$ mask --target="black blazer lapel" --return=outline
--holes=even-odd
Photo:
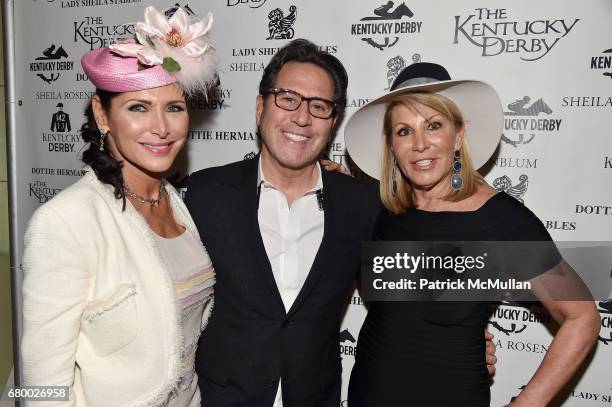
[[[245,228],[245,237],[249,244],[257,263],[255,267],[260,274],[265,284],[284,312],[284,307],[265,248],[261,235],[258,220],[258,197],[257,190],[258,168],[258,157],[249,161],[245,168],[242,179],[235,185],[236,191],[236,196],[232,200],[235,206],[233,211],[236,215],[236,222],[241,222],[248,227]]]
[[[335,186],[329,185],[333,183],[326,170],[322,170],[323,188],[324,226],[324,234],[312,266],[305,281],[303,286],[287,314],[286,318],[290,318],[299,308],[314,287],[324,271],[325,272],[329,257],[333,255],[333,244],[336,232],[342,227],[340,216],[342,196],[344,195],[342,190]]]

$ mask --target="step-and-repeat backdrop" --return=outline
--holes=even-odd
[[[612,241],[612,193],[609,186],[612,169],[612,23],[612,1],[592,0],[587,2],[472,0],[453,1],[431,0],[333,0],[216,0],[181,2],[198,16],[212,10],[215,19],[213,35],[220,57],[220,85],[209,100],[191,101],[192,120],[188,146],[171,178],[180,186],[191,171],[243,159],[259,151],[254,116],[256,92],[263,69],[276,50],[293,38],[307,37],[344,62],[350,77],[346,116],[386,90],[403,67],[418,61],[437,62],[447,67],[453,78],[480,79],[491,83],[499,92],[505,112],[504,134],[498,151],[485,169],[487,179],[496,189],[506,191],[534,211],[557,241]],[[13,14],[13,105],[10,118],[16,131],[11,135],[14,168],[13,247],[15,265],[21,262],[23,232],[33,211],[83,175],[80,155],[84,147],[79,133],[85,106],[94,91],[79,63],[82,53],[131,36],[146,4],[162,9],[175,6],[175,1],[139,0],[15,0],[4,3]],[[549,348],[551,317],[541,308],[507,303],[494,309],[489,328],[496,338],[499,360],[492,390],[494,405],[503,405],[525,385]],[[612,405],[612,303],[598,299],[602,327],[596,351],[564,395],[563,406]],[[343,399],[354,359],[358,332],[367,311],[356,291],[350,296],[338,341],[344,369]],[[341,126],[329,148],[330,159],[348,163]],[[600,264],[602,273],[609,276],[612,264]]]

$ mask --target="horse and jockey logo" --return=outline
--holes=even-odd
[[[60,78],[60,71],[72,70],[74,65],[74,61],[63,61],[62,59],[68,59],[68,54],[61,45],[57,48],[55,44],[52,44],[42,51],[42,56],[36,57],[34,61],[30,63],[30,72],[39,72],[35,75],[45,82],[50,84]]]
[[[507,105],[507,111],[504,111],[504,132],[501,139],[504,142],[514,147],[530,143],[535,137],[537,132],[546,131],[555,131],[559,130],[561,123],[561,119],[547,118],[537,118],[542,114],[546,116],[550,115],[554,112],[547,103],[541,97],[534,101],[529,96],[525,96]],[[509,135],[508,132],[517,131],[519,136],[516,139]]]
[[[381,51],[397,44],[400,39],[400,35],[407,34],[420,33],[422,22],[406,21],[403,19],[415,17],[413,11],[403,2],[397,5],[392,0],[372,10],[374,15],[361,18],[359,23],[351,24],[351,35],[355,35],[360,36],[362,41]]]
[[[510,116],[536,116],[541,113],[552,114],[552,109],[540,98],[528,106],[526,105],[530,103],[531,99],[529,96],[524,96],[523,98],[509,104],[508,103],[508,108],[511,112],[504,112],[505,115]]]
[[[376,20],[395,20],[400,19],[405,16],[409,17],[413,17],[414,13],[406,6],[404,2],[394,8],[394,1],[388,1],[387,3],[376,8],[373,12],[376,16],[366,17],[362,18],[361,21]]]
[[[269,33],[267,40],[278,39],[292,39],[295,33],[293,28],[296,18],[297,7],[294,5],[289,6],[289,13],[286,17],[280,8],[273,9],[268,15],[269,21],[268,25]]]
[[[42,52],[43,56],[41,57],[37,57],[36,60],[55,60],[68,57],[68,55],[64,49],[63,50],[63,46],[58,47],[60,48],[55,49],[55,45],[52,44],[51,46],[47,48]]]
[[[496,178],[493,182],[493,186],[497,192],[504,192],[508,194],[524,204],[523,197],[527,191],[528,185],[528,176],[524,174],[519,177],[519,183],[513,186],[510,178],[506,175]]]
[[[488,324],[506,336],[510,336],[524,332],[531,323],[535,323],[548,324],[551,320],[550,315],[543,309],[535,304],[527,306],[523,303],[501,301],[503,302],[491,306],[492,314]]]

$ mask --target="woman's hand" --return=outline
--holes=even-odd
[[[321,158],[320,157],[319,162],[323,167],[326,171],[335,172],[339,172],[346,175],[351,176],[352,176],[351,172],[345,167],[341,164],[330,160],[325,158]]]

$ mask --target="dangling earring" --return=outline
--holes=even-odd
[[[462,164],[460,160],[460,150],[455,150],[453,158],[453,174],[451,177],[451,186],[454,192],[458,191],[462,188],[463,184],[463,179],[460,171],[462,167]]]
[[[398,190],[396,176],[397,160],[394,156],[393,162],[392,175],[392,195],[395,196],[397,195]]]
[[[99,144],[99,151],[103,152],[104,150],[104,139],[106,135],[106,133],[103,128],[99,128],[100,137]]]

